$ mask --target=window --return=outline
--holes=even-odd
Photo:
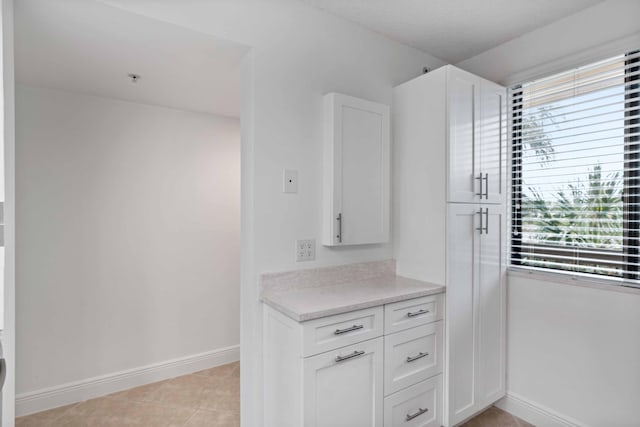
[[[511,91],[513,153],[512,158],[512,265],[586,273],[624,279],[624,284],[640,287],[640,50],[515,87]]]

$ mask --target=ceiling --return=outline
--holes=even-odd
[[[16,79],[25,84],[80,92],[125,100],[232,117],[240,117],[240,62],[247,49],[197,32],[122,11],[93,1],[81,0],[20,0],[15,3],[15,35]],[[141,75],[137,83],[130,82],[129,73]]]
[[[391,0],[300,0],[306,3],[347,19],[402,43],[412,46],[447,62],[455,64],[526,33],[601,2],[600,0]]]

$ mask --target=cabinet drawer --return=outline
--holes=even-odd
[[[383,332],[383,308],[381,306],[308,321],[303,323],[303,356],[306,357],[381,336]]]
[[[389,395],[395,392],[440,373],[443,369],[443,322],[439,321],[434,323],[410,329],[385,336],[384,340],[385,362],[385,395]]]
[[[384,330],[385,334],[389,334],[435,321],[443,319],[443,304],[444,294],[433,295],[385,305],[385,323]]]
[[[438,375],[385,398],[384,405],[384,427],[440,427],[442,424],[442,375]]]

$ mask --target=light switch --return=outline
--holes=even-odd
[[[283,172],[283,193],[298,193],[298,170],[289,170],[285,169]]]

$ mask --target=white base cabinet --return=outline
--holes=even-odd
[[[445,299],[443,293],[298,323],[268,306],[264,308],[265,326],[264,340],[265,427],[423,427],[440,426],[442,422],[444,343],[443,307]]]

